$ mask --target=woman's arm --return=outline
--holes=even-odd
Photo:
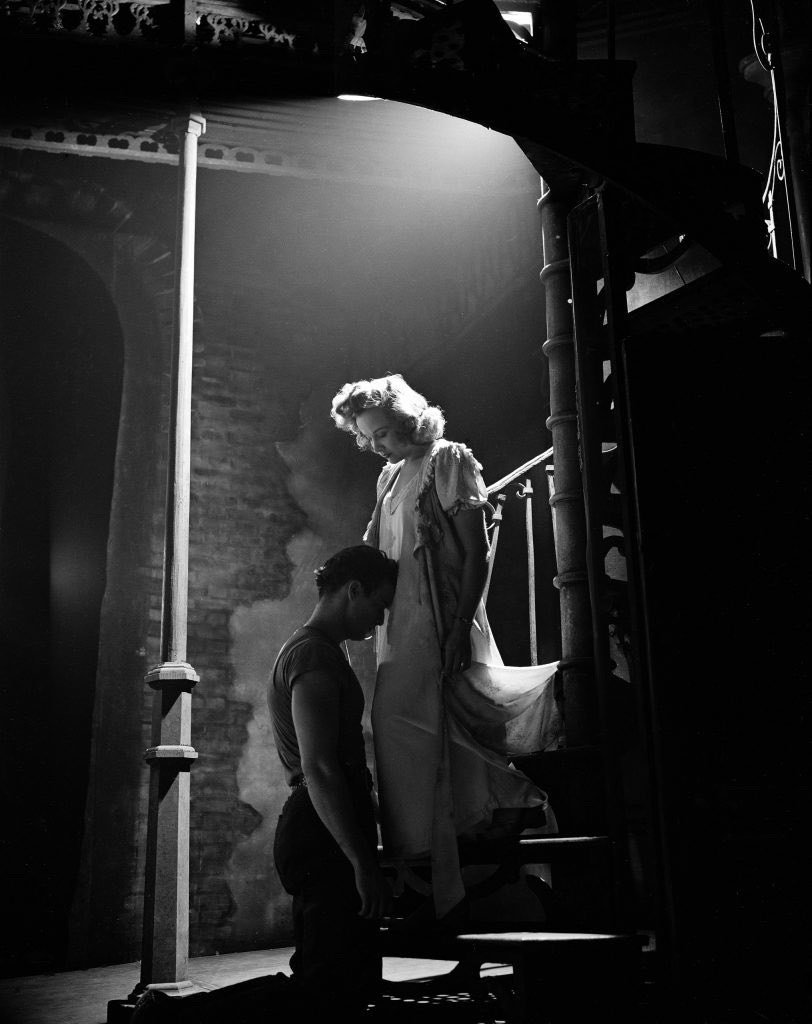
[[[488,563],[488,546],[484,512],[482,508],[460,510],[454,517],[454,525],[463,550],[463,562],[461,574],[459,595],[455,616],[445,640],[443,651],[443,672],[447,677],[469,667],[471,660],[471,624],[483,593],[487,577]]]

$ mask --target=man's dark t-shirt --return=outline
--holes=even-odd
[[[268,701],[276,747],[290,787],[300,783],[303,778],[301,759],[293,722],[291,703],[293,687],[302,676],[311,672],[323,672],[335,679],[339,686],[338,758],[341,764],[351,769],[364,769],[366,758],[361,722],[364,705],[363,692],[356,676],[346,659],[339,645],[324,633],[312,627],[305,626],[297,630],[282,647],[272,670],[268,692]]]

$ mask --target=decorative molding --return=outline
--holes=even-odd
[[[337,146],[324,154],[302,149],[289,139],[286,144],[273,145],[273,128],[264,133],[259,129],[250,132],[259,145],[237,144],[218,141],[217,128],[207,114],[209,132],[198,143],[198,166],[202,168],[312,180],[353,183],[363,182],[400,189],[409,188],[441,192],[518,194],[527,192],[527,183],[505,175],[495,182],[472,176],[468,181],[448,173],[444,181],[435,175],[431,181],[416,180],[410,170],[391,160],[373,168],[351,144],[341,151]],[[96,131],[88,123],[81,128],[51,125],[12,124],[0,125],[0,148],[35,151],[174,165],[178,163],[178,144],[176,138],[165,126],[137,131]]]
[[[168,17],[172,4],[166,0],[138,0],[132,3],[125,0],[25,0],[3,0],[2,8],[7,30],[15,30],[19,33],[50,34],[78,37],[85,35],[94,39],[112,37],[121,40],[155,39],[167,34],[161,23],[161,16]]]
[[[58,35],[76,38],[84,37],[134,43],[149,41],[165,44],[184,41],[182,32],[192,35],[195,45],[230,47],[245,43],[286,49],[292,54],[298,31],[306,21],[287,14],[287,21],[296,21],[294,26],[264,20],[238,4],[206,0],[187,3],[187,28],[181,31],[176,13],[177,5],[170,0],[0,0],[5,30],[23,35]],[[295,54],[300,59],[308,55],[299,48]]]
[[[286,49],[292,53],[296,38],[296,32],[256,18],[236,5],[213,2],[199,3],[194,4],[196,29],[195,42],[199,45],[207,45],[227,47],[242,44],[265,44]],[[303,56],[299,50],[298,55]]]

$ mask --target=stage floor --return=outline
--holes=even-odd
[[[0,1024],[105,1024],[108,1000],[127,998],[139,979],[139,963],[131,963],[70,972],[0,979]],[[200,989],[211,990],[261,976],[287,970],[292,948],[281,948],[190,959],[189,977]],[[456,964],[452,961],[443,961],[385,957],[383,975],[387,981],[412,981],[440,976],[450,971]],[[505,968],[493,968],[500,974]]]

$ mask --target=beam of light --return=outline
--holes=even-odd
[[[513,22],[526,29],[532,34],[533,24],[532,14],[527,11],[504,9],[500,11],[504,21]]]
[[[533,35],[533,17],[531,12],[524,10],[517,10],[502,8],[500,7],[499,11],[503,19],[511,28],[519,39],[529,42]]]

